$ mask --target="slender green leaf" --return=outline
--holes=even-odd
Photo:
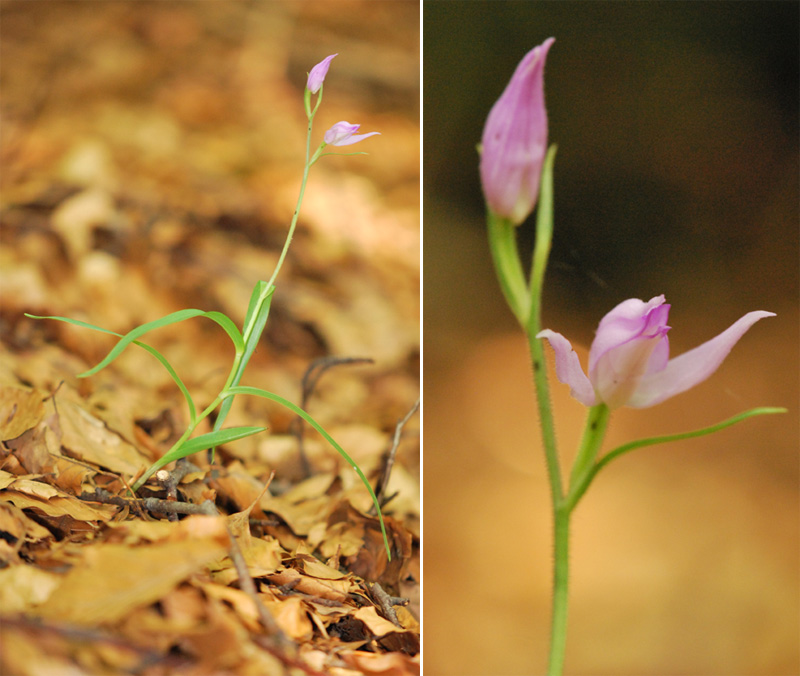
[[[78,375],[78,377],[87,377],[95,374],[113,362],[127,346],[143,335],[153,330],[199,316],[203,316],[213,320],[225,329],[233,341],[238,354],[243,348],[243,340],[237,328],[230,319],[218,312],[207,312],[195,309],[184,309],[170,314],[157,320],[152,321],[135,328],[123,336],[117,344],[101,362],[91,369]]]
[[[199,310],[182,310],[157,320],[139,326],[124,335],[120,340],[104,359],[94,367],[78,375],[79,378],[88,377],[95,374],[113,362],[130,343],[152,330],[194,317],[199,316],[203,312]]]
[[[165,356],[151,346],[135,339],[132,343],[141,347],[149,352],[164,366],[182,393],[188,405],[191,423],[193,426],[196,421],[197,416],[195,404],[187,388],[177,373],[168,361]],[[122,334],[99,327],[82,321],[69,318],[54,316],[37,316],[26,313],[26,316],[36,319],[51,319],[98,331],[104,333],[117,336],[121,338]]]
[[[188,405],[191,425],[195,424],[197,420],[197,414],[195,404],[187,388],[173,367],[161,353],[150,345],[135,340],[134,343],[151,353],[164,367],[172,378],[181,391]]]
[[[719,423],[698,430],[637,440],[618,447],[610,451],[597,461],[582,481],[572,489],[567,499],[568,509],[573,509],[585,492],[592,481],[599,471],[613,460],[638,448],[698,437],[716,432],[753,416],[785,413],[787,409],[776,407],[760,407],[745,411]]]
[[[255,285],[252,293],[244,323],[244,333],[246,340],[242,357],[238,364],[230,385],[235,386],[239,384],[249,361],[257,346],[267,321],[275,287],[266,288],[267,283],[262,280]],[[228,398],[223,401],[214,426],[215,430],[220,429],[226,418],[233,402],[233,398]]]
[[[378,512],[382,532],[385,546],[389,560],[391,560],[391,553],[381,508],[373,489],[371,485],[359,467],[337,442],[305,411],[290,401],[278,395],[259,388],[243,386],[234,386],[221,393],[221,396],[227,397],[240,394],[263,397],[281,404],[302,418],[327,440],[358,475],[367,489]]]
[[[244,368],[257,347],[267,321],[275,288],[274,286],[266,289],[266,283],[262,280],[257,284],[250,302],[244,325],[247,333],[247,341],[244,347],[244,353],[242,361],[241,372],[243,372]],[[238,377],[234,383],[238,385]]]
[[[266,427],[248,426],[222,429],[210,432],[188,440],[178,448],[171,452],[172,456],[169,461],[175,460],[218,445],[232,442],[265,431]]]
[[[220,312],[215,311],[203,312],[202,316],[212,320],[222,327],[230,337],[234,345],[237,355],[244,351],[244,345],[243,338],[236,325],[228,316]]]
[[[46,319],[55,320],[98,331],[104,333],[121,337],[122,334],[82,321],[70,318],[58,316],[39,316],[27,313],[24,313],[26,317],[34,319]]]
[[[143,475],[133,484],[132,489],[134,493],[154,474],[164,466],[174,461],[208,448],[256,434],[267,429],[262,427],[237,427],[212,432],[186,441],[182,443],[178,442],[163,456],[149,467]]]

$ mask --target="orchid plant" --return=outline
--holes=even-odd
[[[624,300],[601,319],[590,351],[587,375],[569,341],[562,334],[540,327],[543,283],[553,235],[553,169],[556,146],[547,147],[548,122],[544,99],[544,65],[554,41],[552,37],[530,51],[519,64],[508,85],[491,110],[485,123],[480,150],[480,173],[487,210],[487,225],[493,262],[504,297],[528,339],[551,498],[554,527],[554,564],[549,675],[562,674],[566,644],[570,517],[599,471],[614,459],[637,448],[710,434],[753,416],[785,412],[785,408],[755,408],[700,430],[633,441],[599,456],[611,412],[619,407],[648,408],[698,385],[714,373],[737,342],[758,320],[775,315],[765,311],[749,312],[716,337],[670,360],[667,321],[670,307],[662,294],[645,302],[638,299]],[[557,379],[570,387],[571,396],[589,408],[584,432],[565,490],[556,444],[554,420],[549,398],[543,343],[545,339],[554,350]],[[526,277],[517,247],[516,231],[538,204],[535,243],[530,275]]]
[[[198,452],[230,442],[265,431],[265,427],[251,426],[222,428],[235,396],[240,395],[258,396],[281,404],[300,417],[323,436],[357,474],[367,489],[378,514],[387,556],[391,561],[391,551],[379,502],[372,487],[360,468],[337,442],[307,413],[289,400],[260,388],[239,385],[244,371],[257,346],[267,321],[276,280],[288,252],[298,220],[310,169],[319,158],[330,153],[323,152],[327,146],[345,146],[355,144],[380,132],[356,134],[360,126],[342,120],[325,132],[323,141],[312,155],[310,151],[313,121],[322,101],[325,79],[332,60],[339,54],[332,54],[314,66],[308,75],[304,96],[304,105],[308,121],[304,169],[298,198],[281,254],[269,281],[258,281],[253,290],[241,332],[232,319],[220,312],[184,309],[138,327],[122,335],[85,322],[65,317],[25,315],[34,319],[52,319],[118,336],[120,340],[104,359],[94,367],[82,373],[78,377],[89,377],[109,365],[131,344],[136,344],[149,352],[165,367],[185,398],[189,414],[189,423],[183,434],[163,456],[155,462],[133,483],[132,490],[137,492],[153,474],[170,463]],[[233,363],[225,383],[219,393],[205,409],[198,413],[196,404],[184,383],[164,355],[139,339],[151,331],[195,317],[204,317],[217,323],[230,337],[235,349]],[[212,432],[192,437],[199,424],[219,408]]]

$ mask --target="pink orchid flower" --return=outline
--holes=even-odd
[[[570,386],[572,396],[586,406],[604,403],[612,409],[624,406],[644,408],[658,404],[701,383],[714,373],[738,341],[756,321],[775,314],[764,311],[749,312],[716,337],[670,361],[667,320],[670,307],[662,294],[646,302],[635,298],[623,301],[601,320],[590,350],[588,378],[582,369],[577,355],[568,340],[560,334],[548,329],[540,332],[536,337],[547,339],[555,352],[556,372],[559,381]]]
[[[327,145],[341,146],[352,145],[368,137],[381,134],[378,132],[372,132],[364,134],[354,134],[361,126],[357,124],[351,124],[346,121],[342,121],[333,125],[324,135],[324,140]]]
[[[491,211],[517,225],[523,222],[533,210],[538,198],[541,174],[548,142],[548,123],[544,100],[544,83],[543,74],[546,56],[555,38],[551,38],[530,51],[519,64],[504,92],[491,109],[483,131],[480,164],[480,171],[485,199]]]
[[[334,54],[327,57],[322,61],[313,67],[308,75],[307,88],[311,94],[316,94],[321,87],[329,69],[330,64],[333,58],[339,54]]]

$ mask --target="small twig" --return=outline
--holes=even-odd
[[[290,595],[294,589],[301,581],[300,577],[293,579],[282,585],[277,585],[277,588],[280,593],[284,595]]]
[[[213,502],[208,499],[198,505],[193,503],[181,502],[150,497],[152,498],[145,498],[140,502],[144,507],[150,511],[171,515],[215,515],[219,514]]]
[[[141,499],[131,499],[114,496],[102,488],[97,488],[94,493],[83,492],[80,497],[81,500],[109,504],[137,509],[142,507],[149,511],[168,515],[172,514],[195,515],[193,514],[210,515],[217,514],[216,507],[209,499],[200,504],[188,503],[152,497]]]
[[[239,586],[254,602],[262,625],[283,651],[294,646],[276,622],[258,595],[257,589],[248,569],[245,559],[234,535],[226,524],[231,543],[229,554],[239,577]]]
[[[348,357],[337,357],[329,356],[316,359],[307,368],[302,379],[302,389],[301,408],[306,411],[308,402],[312,395],[321,376],[330,368],[340,365],[363,364],[371,364],[375,361],[370,358]],[[311,467],[304,449],[304,427],[302,418],[298,416],[290,424],[290,429],[297,438],[301,465],[304,477],[308,478],[311,474]]]
[[[377,582],[371,585],[370,590],[374,600],[382,612],[383,616],[397,626],[403,628],[403,625],[400,623],[393,606],[398,605],[404,606],[409,603],[409,599],[400,597],[391,596],[384,591],[380,584]]]
[[[161,470],[156,474],[157,478],[161,481],[167,491],[168,498],[170,497],[177,498],[177,487],[185,476],[193,472],[201,471],[201,469],[186,458],[181,458],[177,460],[175,467],[172,471]]]
[[[124,507],[130,507],[138,500],[131,500],[124,498],[111,495],[108,491],[99,487],[92,493],[82,492],[78,499],[91,502],[97,502],[103,504],[112,504]]]
[[[291,659],[294,655],[288,655],[287,651],[295,652],[295,645],[285,634],[269,612],[259,596],[253,579],[249,572],[246,561],[237,540],[226,518],[226,528],[231,543],[230,550],[230,556],[239,577],[239,586],[251,599],[255,605],[262,625],[276,642],[277,648],[287,659]],[[258,504],[276,475],[273,469],[262,491],[254,503]],[[207,500],[204,504],[209,503],[216,514],[220,514],[214,504]],[[247,511],[249,516],[252,505]]]
[[[395,497],[396,493],[386,499],[384,499],[389,480],[394,463],[403,428],[420,407],[420,399],[418,398],[415,403],[406,415],[398,422],[396,426],[392,444],[381,476],[376,487],[375,493],[381,506],[385,505],[388,501]],[[376,512],[374,505],[369,513],[375,514]]]
[[[167,496],[167,501],[177,501],[177,489],[179,484],[184,477],[194,471],[198,471],[201,469],[185,458],[181,458],[177,460],[175,468],[171,471],[163,469],[156,473],[156,479],[164,486]],[[174,512],[168,512],[168,519],[171,521],[177,521],[177,514]]]
[[[249,524],[251,528],[255,526],[256,527],[263,529],[267,527],[280,525],[281,521],[277,519],[263,518],[265,519],[249,518]]]

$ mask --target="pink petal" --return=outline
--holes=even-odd
[[[637,299],[629,299],[620,303],[602,318],[599,325],[590,350],[589,371],[593,371],[598,360],[611,349],[617,348],[631,341],[640,339],[648,328],[666,327],[666,323],[670,305],[665,303],[664,294],[651,299],[647,302]]]
[[[636,408],[650,407],[687,390],[702,382],[714,373],[730,352],[733,347],[754,323],[765,317],[776,316],[773,312],[755,311],[746,314],[721,334],[701,345],[671,360],[663,370],[644,377],[627,405]]]
[[[518,225],[532,212],[538,198],[540,178],[547,147],[548,124],[544,100],[544,87],[543,74],[546,56],[555,39],[551,38],[532,50],[522,59],[503,93],[491,109],[484,127],[481,146],[480,172],[485,198],[492,211]]]
[[[358,135],[354,133],[360,128],[360,124],[351,124],[346,121],[340,121],[327,130],[324,135],[324,142],[329,145],[340,146],[351,145],[373,135],[379,135],[379,132],[373,132]]]
[[[353,135],[345,139],[335,142],[331,143],[331,145],[340,146],[352,145],[364,139],[374,135],[380,135],[380,132],[372,132],[364,134]]]
[[[314,66],[309,73],[307,83],[307,88],[311,94],[316,94],[321,87],[328,72],[331,60],[339,54],[334,54],[327,57],[322,61]]]
[[[596,402],[595,392],[589,379],[582,369],[577,354],[573,349],[569,341],[560,334],[551,330],[547,329],[538,333],[536,337],[547,339],[554,351],[556,362],[556,374],[560,382],[569,385],[571,389],[570,394],[581,403],[587,406],[593,406]]]
[[[360,124],[351,124],[346,121],[340,121],[332,126],[330,129],[325,132],[324,137],[325,143],[335,145],[339,142],[349,137],[353,134],[360,128]]]

